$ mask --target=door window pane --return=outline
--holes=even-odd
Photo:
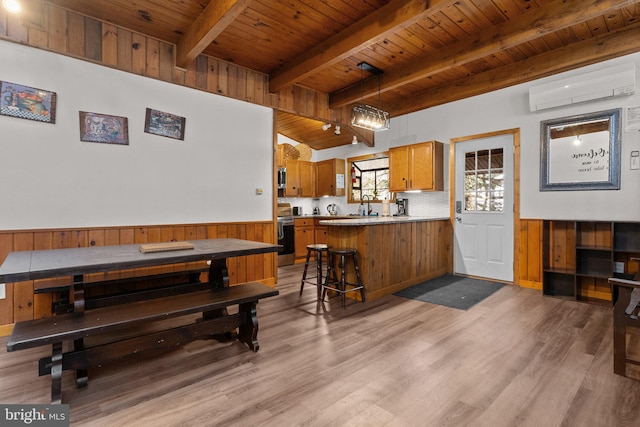
[[[502,149],[494,149],[492,150],[483,150],[465,153],[465,180],[464,185],[465,211],[482,212],[502,212],[504,208],[504,161]]]

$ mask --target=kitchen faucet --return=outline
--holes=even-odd
[[[370,196],[365,194],[365,195],[362,196],[362,199],[367,198],[367,216],[371,214],[372,210],[370,206]]]

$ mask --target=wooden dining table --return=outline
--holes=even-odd
[[[95,273],[106,273],[130,269],[160,266],[172,264],[205,261],[210,262],[209,271],[209,284],[214,287],[227,287],[229,283],[227,264],[227,258],[276,252],[282,249],[281,245],[232,238],[218,238],[186,241],[192,245],[192,249],[165,250],[143,253],[139,244],[71,248],[10,252],[0,267],[0,283],[5,283],[72,276],[72,283],[51,289],[61,292],[63,300],[66,292],[73,292],[73,307],[67,311],[84,311],[85,299],[85,275]]]
[[[54,288],[62,300],[73,294],[73,302],[62,312],[56,311],[52,317],[16,322],[6,349],[12,351],[52,344],[52,355],[38,360],[39,375],[52,374],[51,403],[62,403],[62,370],[75,370],[77,387],[87,386],[89,368],[118,360],[130,353],[156,352],[210,336],[223,336],[245,342],[254,353],[259,349],[257,338],[258,328],[256,305],[260,299],[278,295],[278,291],[260,283],[247,283],[230,287],[227,266],[228,258],[277,252],[282,246],[273,244],[230,238],[169,242],[157,251],[147,252],[148,246],[135,244],[110,246],[10,252],[0,267],[0,282],[15,282],[72,276],[74,281]],[[193,262],[210,261],[208,281],[176,285],[159,286],[157,290],[135,290],[115,298],[107,296],[108,304],[97,305],[91,298],[92,307],[85,306],[85,276],[95,273],[106,273],[124,270]],[[202,318],[158,331],[141,329],[137,336],[124,336],[115,341],[99,342],[85,346],[85,339],[119,331],[124,327],[141,325],[159,320],[202,313]],[[146,280],[159,283],[161,274],[144,276]],[[230,315],[225,307],[238,304],[238,312]],[[63,343],[73,341],[73,349],[65,353]]]

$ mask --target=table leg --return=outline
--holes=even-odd
[[[242,342],[246,343],[252,351],[256,352],[259,350],[259,346],[257,338],[258,331],[257,302],[254,302],[239,304],[239,311],[242,321],[242,323],[239,329],[238,339]]]
[[[229,286],[229,281],[227,263],[227,258],[218,258],[216,259],[212,259],[209,269],[209,282],[212,287],[221,288]]]
[[[51,398],[52,404],[61,404],[62,402],[62,364],[63,355],[62,348],[62,342],[52,344],[52,358],[51,375],[52,379]]]
[[[76,369],[76,385],[78,388],[88,386],[88,369]],[[83,338],[74,340],[74,351],[82,351],[85,349],[84,342]]]
[[[626,326],[625,311],[629,303],[632,289],[627,287],[614,285],[614,326],[613,346],[614,354],[614,373],[619,375],[626,376]]]
[[[229,281],[227,263],[227,258],[215,258],[211,260],[208,274],[210,286],[215,289],[225,288],[229,287]],[[224,308],[211,311],[205,312],[204,311],[202,316],[205,320],[224,316],[228,316],[228,312],[227,308]],[[235,332],[227,332],[218,337],[225,340],[229,340],[233,339]]]
[[[73,275],[73,283],[74,305],[74,311],[84,311],[85,305],[85,296],[83,279],[83,275]]]

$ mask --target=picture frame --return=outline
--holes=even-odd
[[[603,190],[620,190],[621,136],[621,108],[597,112],[541,121],[540,162],[540,191]]]
[[[146,108],[145,125],[143,132],[184,141],[186,118],[176,115],[149,108]]]
[[[50,91],[31,87],[15,83],[0,81],[0,115],[8,116],[47,123],[55,124],[57,93]]]
[[[97,113],[79,111],[80,123],[80,141],[89,142],[123,145],[129,145],[128,132],[128,121],[127,117],[123,117]]]

